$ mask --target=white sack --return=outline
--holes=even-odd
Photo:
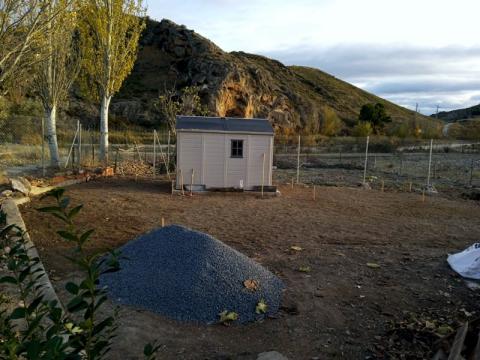
[[[459,253],[448,256],[447,260],[452,269],[462,276],[466,278],[480,280],[480,243],[476,243],[471,246],[465,250]]]

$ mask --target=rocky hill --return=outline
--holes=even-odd
[[[265,57],[241,52],[225,52],[209,40],[191,30],[167,20],[159,22],[148,20],[147,28],[143,34],[138,58],[133,71],[112,103],[112,113],[117,119],[144,125],[155,125],[161,120],[153,104],[165,88],[169,89],[173,87],[180,89],[186,86],[197,86],[202,100],[212,115],[243,117],[264,117],[270,119],[276,128],[288,128],[295,131],[302,130],[312,133],[317,132],[321,121],[324,107],[332,108],[344,122],[347,130],[355,124],[361,106],[367,103],[382,102],[396,124],[413,120],[416,116],[413,112],[366,92],[317,69],[294,66],[286,66],[279,62]],[[417,114],[415,121],[423,121],[433,123],[432,119]]]

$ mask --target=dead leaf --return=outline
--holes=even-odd
[[[256,280],[250,279],[246,279],[248,280],[245,280],[243,284],[244,284],[245,288],[252,291],[257,291],[259,288],[259,282]]]
[[[436,331],[436,334],[441,337],[445,336],[453,332],[454,330],[453,328],[448,325],[444,325],[446,324],[439,326]]]
[[[230,322],[235,321],[238,319],[238,315],[236,312],[232,312],[225,310],[219,314],[220,318],[220,323],[227,324]]]
[[[366,263],[367,267],[372,268],[380,268],[381,266],[379,264],[375,263],[367,263],[367,265]]]
[[[428,329],[434,330],[436,327],[435,323],[427,320],[425,322],[425,327]]]
[[[290,249],[296,251],[302,251],[303,249],[302,247],[298,246],[291,246]]]
[[[311,271],[311,267],[309,266],[302,266],[298,268],[298,271],[307,273]]]
[[[256,313],[258,314],[262,314],[266,313],[267,309],[268,309],[268,305],[266,303],[264,299],[261,299],[258,303],[256,307]]]

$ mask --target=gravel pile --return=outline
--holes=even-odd
[[[108,291],[112,299],[120,303],[146,309],[177,320],[211,324],[219,321],[221,312],[228,311],[237,313],[239,322],[244,323],[275,313],[279,307],[284,286],[281,280],[269,271],[246,256],[208,235],[175,225],[155,230],[134,240],[119,248],[124,258],[120,260],[121,271],[102,275],[100,282],[101,286],[108,285]],[[256,314],[257,304],[263,299],[267,306],[266,314]],[[245,280],[254,280],[256,288],[251,286],[251,281],[245,286]]]

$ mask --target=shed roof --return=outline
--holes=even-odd
[[[264,119],[248,119],[242,118],[220,117],[185,116],[177,116],[176,121],[176,130],[196,130],[201,131],[224,132],[249,133],[258,133],[273,134],[274,132],[272,127],[268,120]]]

